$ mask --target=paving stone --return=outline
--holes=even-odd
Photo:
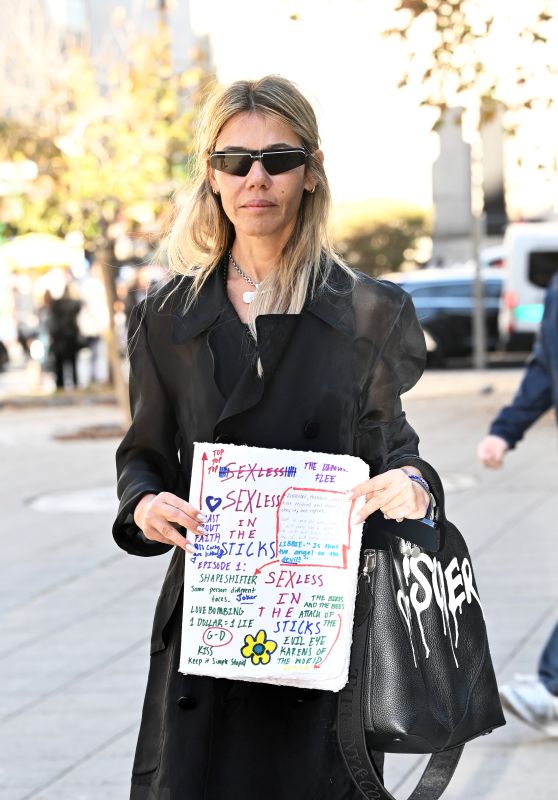
[[[118,423],[118,411],[112,406],[0,410],[0,443],[10,471],[0,487],[0,502],[4,511],[0,535],[4,566],[0,597],[0,719],[8,717],[0,727],[0,798],[13,800],[123,800],[127,795],[149,659],[148,647],[153,609],[169,557],[138,559],[121,553],[111,540],[111,513],[103,505],[110,493],[102,489],[98,511],[40,511],[30,506],[30,499],[62,492],[72,497],[113,485],[115,440],[56,441],[52,435],[58,431],[69,432],[85,425]],[[422,453],[448,477],[448,514],[463,531],[471,549],[499,679],[506,681],[516,672],[534,672],[542,645],[558,616],[558,553],[554,522],[558,517],[556,427],[551,415],[538,422],[499,472],[484,471],[476,462],[475,448],[497,408],[509,400],[520,373],[506,375],[428,374],[405,402],[409,418],[421,435]],[[469,744],[444,800],[508,800],[512,798],[556,800],[556,744],[511,718],[506,727]],[[424,757],[387,756],[388,786],[397,787],[397,797],[406,797]],[[495,394],[479,395],[480,387],[494,378]]]

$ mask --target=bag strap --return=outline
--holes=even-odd
[[[348,682],[338,695],[337,736],[343,758],[354,783],[366,800],[396,800],[392,794],[384,787],[382,778],[369,753],[365,737],[363,696],[364,698],[364,666],[366,654],[366,624],[355,624]],[[407,800],[438,800],[444,792],[452,777],[463,750],[461,746],[432,755],[417,785]]]
[[[395,520],[391,519],[384,519],[380,512],[374,512],[377,516],[373,519],[369,518],[368,524],[370,527],[378,523],[383,534],[389,533],[392,541],[395,541],[395,537],[410,541],[430,553],[436,553],[441,549],[442,543],[439,525],[435,522],[427,519],[422,520],[405,518],[399,523]]]

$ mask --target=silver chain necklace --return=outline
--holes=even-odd
[[[254,287],[255,291],[247,291],[243,293],[243,301],[248,304],[255,298],[257,290],[260,284],[256,282],[241,269],[234,259],[230,250],[228,254],[229,261],[238,273],[250,286]]]

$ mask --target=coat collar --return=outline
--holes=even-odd
[[[189,279],[184,278],[176,284],[176,291],[172,301],[173,319],[173,328],[172,339],[174,344],[180,344],[209,329],[222,312],[228,301],[222,277],[220,266],[213,271],[204,284],[198,298],[185,315],[183,311],[184,304],[190,284]],[[309,296],[303,310],[312,314],[344,335],[353,336],[355,328],[351,281],[340,267],[334,266],[327,286],[321,286],[313,296]],[[285,327],[289,334],[293,326],[293,315],[282,314],[260,316],[257,323],[257,329],[262,324],[272,323],[278,337],[282,339],[280,330]]]
[[[305,308],[313,314],[341,333],[353,338],[355,331],[355,320],[353,304],[353,287],[351,278],[338,266],[334,265],[331,271],[327,286],[321,286],[307,302]]]
[[[210,328],[214,321],[219,317],[227,303],[227,298],[220,268],[218,267],[213,271],[204,284],[197,299],[185,314],[184,307],[191,283],[190,279],[184,278],[178,283],[172,306],[173,315],[172,340],[174,344],[181,344]]]

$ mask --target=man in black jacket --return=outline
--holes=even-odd
[[[553,406],[558,415],[558,276],[554,277],[547,293],[541,330],[519,388],[511,404],[501,409],[491,425],[489,434],[478,444],[478,457],[484,466],[495,469],[501,467],[506,453],[516,445],[530,426]],[[521,720],[550,736],[558,737],[558,625],[556,625],[541,655],[538,668],[538,676],[516,676],[515,680],[500,687],[500,694],[503,706]]]
[[[65,384],[65,367],[70,368],[73,387],[78,389],[77,359],[79,348],[79,329],[77,320],[81,306],[81,302],[73,296],[73,287],[68,283],[61,298],[52,300],[49,311],[48,326],[50,341],[50,350],[54,358],[56,384],[57,390],[64,390]]]

